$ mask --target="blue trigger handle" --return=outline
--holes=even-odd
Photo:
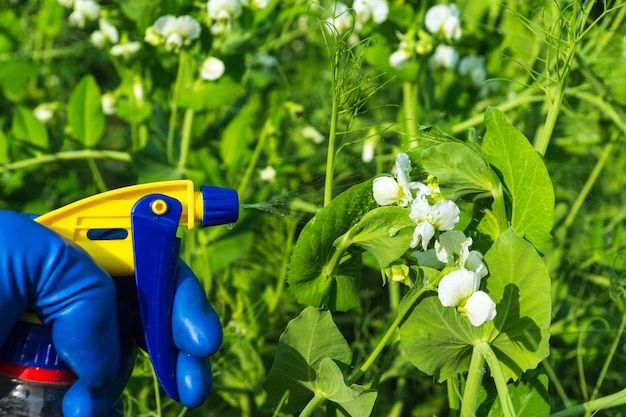
[[[176,285],[180,246],[180,240],[176,235],[182,212],[182,204],[176,199],[160,194],[149,194],[138,200],[131,211],[131,224],[135,271],[135,278],[140,316],[145,334],[146,345],[156,376],[167,395],[175,401],[180,400],[176,382],[176,366],[177,352],[173,341],[172,326],[172,310]]]

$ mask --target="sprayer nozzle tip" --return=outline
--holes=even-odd
[[[202,218],[202,227],[233,223],[237,221],[239,214],[239,206],[238,195],[236,191],[232,189],[210,186],[200,186],[203,203]]]

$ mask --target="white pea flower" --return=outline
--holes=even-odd
[[[223,61],[218,58],[214,57],[207,57],[202,63],[200,67],[200,74],[203,79],[209,81],[214,81],[220,78],[224,74],[225,70],[225,65]]]
[[[439,283],[438,288],[438,298],[444,307],[456,307],[464,305],[467,300],[473,293],[477,291],[476,279],[475,274],[468,270],[462,268],[452,271],[444,276]]]
[[[138,103],[142,103],[144,100],[145,96],[144,89],[142,81],[140,77],[134,77],[133,81],[132,90],[133,96],[137,102]]]
[[[341,2],[337,2],[333,11],[333,17],[326,20],[327,24],[333,28],[339,33],[343,33],[344,32],[352,27],[352,16],[349,10],[348,6]]]
[[[54,106],[50,103],[41,103],[33,109],[33,113],[36,118],[40,121],[45,124],[49,122],[52,118],[54,114]]]
[[[312,126],[306,126],[302,128],[302,133],[303,137],[308,139],[310,140],[315,144],[320,144],[324,142],[325,138],[317,129]]]
[[[211,28],[211,32],[216,35],[229,32],[232,25],[232,21],[240,16],[242,12],[242,3],[238,0],[209,0],[207,4],[207,12],[210,19],[212,20],[213,24]]]
[[[138,41],[129,42],[115,45],[112,46],[110,50],[111,55],[116,56],[122,56],[127,57],[136,53],[141,49],[141,45]]]
[[[365,139],[363,143],[362,156],[362,160],[367,163],[372,161],[374,157],[375,153],[376,146],[378,142],[378,136],[374,136]]]
[[[430,8],[427,12],[425,18],[425,26],[432,34],[442,33],[447,40],[458,40],[461,35],[460,14],[458,8],[453,4],[447,5],[439,4]]]
[[[267,166],[267,167],[259,171],[259,176],[262,181],[271,182],[275,180],[277,174],[275,169],[271,166]]]
[[[479,86],[486,80],[487,76],[485,68],[485,58],[482,56],[472,55],[464,57],[459,61],[458,70],[459,74],[463,76],[469,76],[474,85]]]
[[[465,315],[473,326],[479,326],[486,322],[494,319],[496,315],[496,306],[492,299],[484,292],[479,290],[480,280],[474,272],[462,268],[451,272],[443,277],[440,282],[438,288],[438,298],[444,307],[456,307],[461,314]]]
[[[373,195],[375,200],[379,205],[384,206],[396,204],[400,201],[404,201],[405,199],[404,195],[397,181],[393,178],[389,176],[383,176],[373,179]]]
[[[438,260],[447,265],[452,266],[457,266],[471,271],[475,273],[479,280],[488,274],[487,268],[483,262],[483,256],[479,251],[469,249],[473,242],[472,237],[466,237],[462,231],[454,230],[449,230],[440,235],[434,246],[435,252]]]
[[[115,112],[116,98],[114,94],[109,92],[105,93],[101,96],[101,104],[102,110],[105,115],[113,115]]]
[[[408,62],[413,56],[413,52],[406,41],[401,41],[398,49],[391,54],[389,58],[389,62],[391,66],[397,69],[401,69],[406,66]]]
[[[178,53],[182,47],[190,45],[193,41],[199,37],[201,28],[199,23],[193,17],[186,15],[177,17],[170,15],[159,17],[154,24],[154,29],[164,40],[166,50]]]
[[[452,46],[440,44],[435,49],[434,54],[430,57],[429,62],[430,67],[434,69],[442,68],[447,69],[451,69],[455,67],[457,62],[459,58],[458,53]]]
[[[436,231],[442,231],[451,230],[459,220],[460,209],[455,203],[449,200],[442,200],[437,202],[431,206],[428,201],[424,193],[419,192],[411,205],[410,217],[417,225],[414,231],[413,238],[410,247],[415,248],[421,243],[423,250],[426,250]]]
[[[378,24],[382,23],[388,18],[389,8],[385,0],[355,0],[352,7],[356,15],[356,30],[359,32],[363,25],[371,21]]]
[[[90,37],[91,42],[98,48],[102,48],[107,44],[117,44],[119,41],[119,34],[116,27],[103,18],[99,18],[99,29],[93,32]]]
[[[377,203],[382,206],[396,204],[403,207],[408,205],[413,199],[412,190],[418,187],[416,184],[409,181],[410,173],[412,169],[409,157],[406,153],[399,153],[396,158],[396,180],[388,176],[378,177],[373,180],[373,194]]]
[[[497,313],[495,304],[488,294],[482,291],[476,291],[467,299],[464,306],[459,309],[461,313],[466,315],[472,325],[477,327],[486,322],[493,320]]]
[[[76,0],[73,5],[74,9],[68,18],[70,24],[76,26],[80,28],[84,28],[87,21],[93,21],[97,19],[100,12],[100,8],[99,4],[92,0]]]

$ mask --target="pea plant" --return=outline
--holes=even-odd
[[[39,214],[88,196],[124,185],[180,178],[236,189],[242,202],[238,224],[198,230],[183,237],[181,254],[202,283],[224,326],[224,345],[211,360],[214,384],[211,396],[198,409],[187,409],[163,395],[147,357],[141,354],[123,397],[127,416],[467,416],[626,416],[623,337],[626,326],[623,185],[626,180],[626,8],[618,1],[556,1],[261,0],[109,0],[0,0],[0,208]]]

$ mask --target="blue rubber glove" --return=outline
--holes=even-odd
[[[17,213],[0,210],[0,309],[4,318],[0,323],[0,343],[4,343],[9,332],[27,307],[31,308],[45,324],[52,327],[53,339],[58,352],[79,378],[66,394],[63,405],[64,415],[79,417],[116,416],[121,415],[119,398],[131,374],[136,354],[135,343],[126,332],[120,333],[120,324],[127,326],[129,317],[119,317],[114,281],[82,250],[50,230]],[[217,351],[222,341],[222,328],[217,316],[207,301],[201,285],[187,266],[180,263],[177,290],[175,295],[172,322],[175,346],[180,349],[177,362],[177,382],[181,403],[189,408],[200,405],[209,394],[212,382],[208,357]],[[120,315],[125,315],[126,309],[119,309]]]

